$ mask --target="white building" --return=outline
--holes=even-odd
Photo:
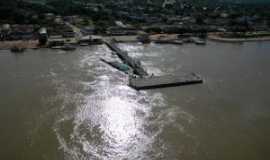
[[[164,0],[163,4],[162,5],[163,9],[164,8],[168,5],[174,5],[176,2],[176,0]]]

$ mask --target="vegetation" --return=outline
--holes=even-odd
[[[258,1],[257,5],[250,4],[251,1],[246,0],[244,4],[239,5],[239,1],[227,0],[176,0],[176,4],[162,8],[163,0],[152,0],[153,3],[147,3],[147,0],[83,0],[9,0],[9,1],[0,1],[0,23],[37,24],[43,24],[47,23],[44,19],[44,13],[53,13],[56,15],[68,16],[73,15],[79,15],[82,17],[86,17],[91,20],[84,19],[79,25],[95,25],[99,32],[103,32],[105,29],[114,24],[114,20],[120,20],[131,24],[138,27],[142,24],[147,25],[155,23],[173,25],[175,21],[171,19],[178,16],[182,18],[187,17],[191,19],[185,26],[175,29],[171,28],[167,30],[178,30],[178,32],[183,32],[186,30],[191,30],[195,32],[203,30],[204,32],[207,25],[216,25],[215,20],[221,20],[217,22],[219,23],[225,20],[219,16],[223,12],[228,13],[229,22],[224,22],[224,26],[235,32],[244,32],[253,30],[253,23],[262,24],[266,24],[270,25],[270,9],[269,5],[260,5],[263,3],[267,3],[267,1]],[[148,27],[148,30],[159,32],[163,31],[159,26]],[[257,20],[251,23],[244,17],[250,17]]]

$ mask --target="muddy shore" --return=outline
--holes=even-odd
[[[264,37],[248,38],[229,38],[221,37],[220,35],[216,34],[209,34],[208,37],[209,40],[217,41],[222,42],[234,43],[245,42],[260,41],[270,41],[270,36]]]
[[[38,44],[39,44],[38,40],[28,40],[26,41],[20,40],[16,41],[1,41],[0,44],[0,50],[4,50],[14,48],[12,47],[17,47],[29,49],[35,49],[39,48]]]

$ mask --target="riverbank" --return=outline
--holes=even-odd
[[[30,40],[26,41],[20,40],[18,41],[1,41],[0,44],[0,50],[5,50],[10,49],[16,47],[27,49],[36,49],[40,48],[38,40]],[[94,35],[96,36],[92,36],[92,38],[95,37],[94,39],[99,39],[104,42],[114,39],[116,43],[135,43],[140,42],[140,38],[139,40],[140,35],[135,35],[115,36],[102,36]],[[175,41],[179,40],[178,35],[179,34],[153,34],[148,36],[150,42],[164,43],[171,44],[180,44],[184,43],[182,41],[176,42]],[[61,38],[63,39],[58,39],[58,41],[62,41],[65,45],[66,44],[80,45],[80,40],[76,40],[71,38]],[[51,48],[50,45],[50,39],[48,43],[48,44],[42,47],[46,47]],[[91,43],[87,44],[90,45],[91,45]]]
[[[20,40],[16,41],[0,41],[0,50],[5,50],[10,49],[14,47],[18,47],[28,49],[36,49],[40,48],[38,40],[29,40],[25,41],[23,40]],[[265,37],[247,38],[227,38],[223,37],[216,33],[215,34],[211,33],[213,34],[208,34],[208,39],[214,41],[224,42],[233,43],[237,43],[255,41],[270,41],[270,36]],[[128,35],[124,36],[111,36],[99,37],[104,41],[114,39],[118,43],[128,43],[139,42],[138,35],[134,35],[130,36],[131,35]],[[178,34],[154,34],[149,36],[149,40],[152,42],[163,40],[161,41],[173,41],[178,39]]]
[[[139,35],[127,35],[123,36],[107,36],[102,38],[105,40],[115,39],[115,42],[120,43],[128,43],[139,42],[139,38],[138,40]],[[162,40],[167,41],[176,40],[177,38],[177,34],[152,34],[154,35],[149,35],[149,40],[152,41]]]
[[[127,35],[125,36],[108,36],[102,37],[103,40],[108,41],[112,39],[116,40],[115,41],[115,42],[120,43],[134,43],[139,42],[137,38],[139,36],[135,35]]]
[[[209,40],[217,41],[221,42],[236,43],[247,42],[262,41],[270,41],[270,36],[263,37],[245,38],[227,38],[223,37],[218,34],[209,34],[208,37]]]
[[[21,40],[17,40],[19,41],[1,41],[0,44],[0,50],[5,50],[10,49],[16,47],[18,47],[28,49],[35,49],[39,48],[38,44],[39,44],[38,40],[29,40],[25,41]]]

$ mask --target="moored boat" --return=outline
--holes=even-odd
[[[23,53],[25,50],[25,48],[14,46],[16,47],[12,47],[11,50],[10,48],[11,52],[16,53]]]
[[[130,71],[130,67],[126,64],[115,61],[108,61],[104,59],[101,58],[101,62],[102,61],[115,68],[123,72],[128,73]]]
[[[61,49],[65,51],[72,51],[76,50],[76,47],[75,47],[71,45],[64,45]]]

